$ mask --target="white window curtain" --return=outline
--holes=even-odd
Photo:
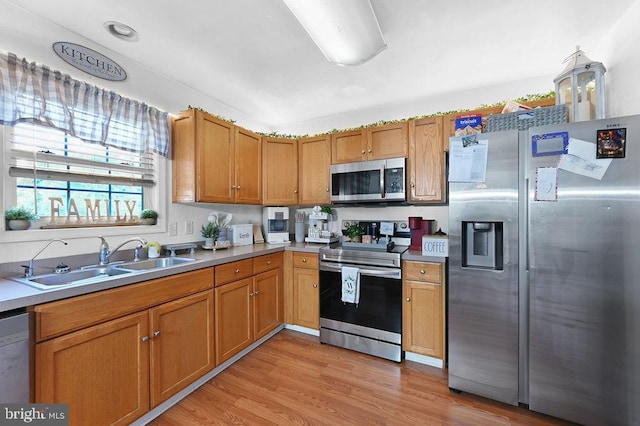
[[[0,52],[0,124],[12,126],[20,122],[27,122],[59,129],[86,142],[100,144],[138,153],[153,151],[166,157],[170,141],[170,131],[167,113],[140,102],[123,97],[114,92],[99,88],[25,59],[19,59],[15,54]]]

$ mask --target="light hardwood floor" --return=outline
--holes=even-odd
[[[467,394],[455,395],[448,390],[446,371],[407,361],[399,364],[340,348],[320,344],[318,338],[288,330],[284,330],[231,366],[152,422],[152,426],[224,424],[264,425],[268,424],[285,425],[549,425],[569,424],[553,418]]]

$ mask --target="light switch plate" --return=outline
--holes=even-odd
[[[185,234],[190,235],[188,234],[193,234],[194,230],[194,222],[191,220],[189,220],[185,222]]]
[[[177,222],[170,222],[169,225],[169,236],[177,236]]]

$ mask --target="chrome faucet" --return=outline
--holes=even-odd
[[[134,261],[140,260],[140,251],[148,242],[144,239],[136,237],[128,239],[111,251],[107,242],[104,237],[98,236],[101,240],[99,255],[99,265],[107,265],[109,262],[111,256],[116,252],[123,246],[128,243],[136,241],[140,243],[134,250]]]
[[[24,269],[25,267],[24,273],[24,277],[31,277],[33,276],[34,268],[34,261],[37,256],[45,250],[48,246],[54,242],[60,242],[65,245],[69,244],[67,242],[61,239],[53,239],[49,241],[48,241],[46,245],[33,256],[29,261],[28,265],[21,265]]]

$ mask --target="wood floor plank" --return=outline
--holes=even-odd
[[[318,338],[288,330],[283,330],[201,387],[149,424],[153,426],[214,425],[234,424],[239,425],[442,425],[480,426],[489,425],[526,425],[535,426],[568,425],[568,423],[518,407],[514,407],[464,393],[452,394],[448,388],[446,371],[408,361],[398,363],[319,343]]]

